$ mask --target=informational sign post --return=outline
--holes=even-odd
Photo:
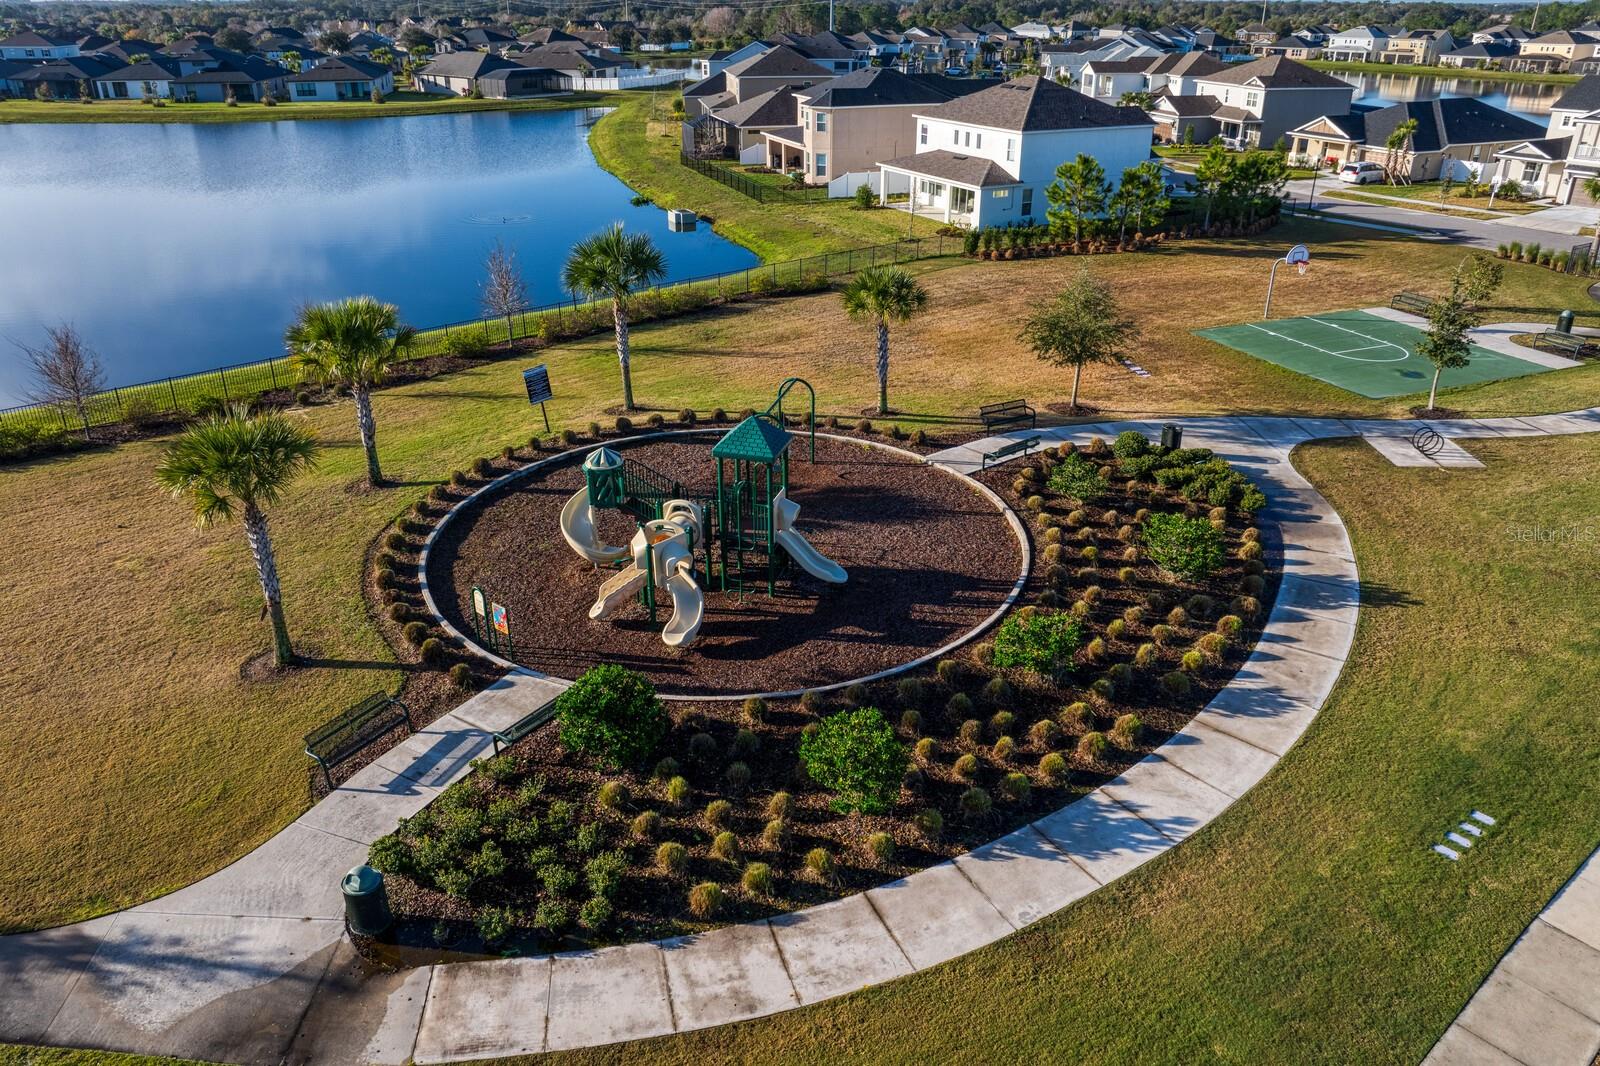
[[[540,364],[523,371],[523,377],[530,404],[539,406],[543,418],[546,432],[551,431],[545,404],[553,398],[547,366]]]

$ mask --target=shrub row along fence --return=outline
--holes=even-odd
[[[93,426],[205,414],[239,401],[252,401],[264,391],[298,386],[303,380],[286,355],[202,372],[109,389],[90,398],[82,414],[71,405],[31,404],[0,410],[0,432],[57,435],[81,430],[85,419]],[[735,297],[812,291],[824,287],[828,279],[877,265],[901,263],[956,254],[963,250],[960,237],[934,236],[859,248],[686,279],[636,294],[629,302],[629,320],[637,323],[683,314]],[[530,337],[553,341],[571,339],[612,328],[611,303],[572,301],[535,307],[507,318],[469,320],[420,329],[411,358],[445,355],[482,356],[492,344]]]
[[[828,190],[826,185],[803,189],[787,189],[768,182],[759,181],[719,163],[696,158],[686,153],[680,153],[680,159],[683,165],[717,181],[757,201],[767,203],[815,203],[828,201]]]

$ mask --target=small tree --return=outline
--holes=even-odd
[[[1470,347],[1466,334],[1476,323],[1476,316],[1467,309],[1466,302],[1454,287],[1449,295],[1432,303],[1427,314],[1428,326],[1416,346],[1417,354],[1430,361],[1435,368],[1429,394],[1428,409],[1435,409],[1437,388],[1443,370],[1467,366],[1470,360]]]
[[[868,210],[876,207],[877,197],[870,184],[865,183],[857,187],[854,194],[855,206],[861,210]]]
[[[1138,332],[1133,322],[1122,315],[1109,285],[1091,275],[1084,263],[1075,278],[1054,300],[1037,305],[1021,331],[1020,338],[1032,348],[1039,359],[1053,365],[1073,367],[1071,407],[1077,409],[1082,369],[1087,363],[1113,360]]]
[[[1075,160],[1064,162],[1057,167],[1055,179],[1046,187],[1047,218],[1057,230],[1070,228],[1075,241],[1082,241],[1086,221],[1105,212],[1110,189],[1102,165],[1092,156],[1080,153]]]
[[[876,366],[879,389],[878,414],[889,414],[887,391],[889,368],[889,324],[906,322],[925,307],[928,301],[928,292],[914,277],[900,267],[869,267],[859,272],[843,290],[842,296],[846,312],[852,319],[869,321],[874,327],[877,337],[877,355]]]
[[[615,664],[605,664],[589,669],[557,697],[555,707],[561,743],[569,749],[592,756],[609,767],[620,768],[640,763],[651,753],[667,731],[670,720],[652,684],[642,675]]]
[[[14,341],[23,353],[35,379],[35,385],[28,395],[36,403],[72,409],[77,413],[86,440],[92,439],[88,405],[93,396],[105,388],[105,374],[96,353],[87,346],[71,324],[46,328],[47,345],[37,348]]]
[[[486,315],[506,318],[508,343],[513,339],[513,317],[527,308],[526,287],[513,252],[509,251],[497,240],[486,261],[486,279],[483,286],[482,301]]]
[[[585,294],[591,298],[608,298],[612,301],[617,355],[622,378],[625,410],[635,410],[632,392],[630,342],[627,301],[636,289],[656,283],[666,275],[665,258],[646,233],[626,234],[620,222],[604,231],[581,241],[571,250],[563,271],[563,284],[568,291]]]
[[[1136,232],[1143,232],[1148,225],[1160,225],[1171,205],[1166,193],[1161,165],[1152,159],[1124,171],[1120,191],[1124,192],[1127,198],[1128,207]]]
[[[1228,182],[1233,169],[1233,158],[1220,140],[1212,140],[1196,165],[1194,173],[1196,189],[1205,198],[1206,206],[1203,226],[1209,228],[1215,203]]]
[[[811,778],[837,794],[832,804],[835,810],[875,813],[888,809],[897,795],[908,764],[907,752],[896,738],[892,727],[876,707],[863,707],[838,713],[823,721],[815,732],[800,739],[800,756]]]
[[[275,660],[280,667],[293,661],[293,651],[284,616],[278,571],[264,508],[276,503],[290,483],[315,466],[319,449],[311,430],[276,414],[250,419],[241,408],[191,427],[168,448],[156,471],[157,482],[175,496],[190,502],[198,525],[205,528],[238,515],[243,525],[273,629]]]

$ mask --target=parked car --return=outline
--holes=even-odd
[[[1382,183],[1384,179],[1384,172],[1382,167],[1377,163],[1369,161],[1345,163],[1339,170],[1337,176],[1340,181],[1359,185],[1373,183]]]

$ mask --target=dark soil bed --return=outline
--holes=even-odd
[[[514,661],[569,678],[600,662],[618,663],[648,675],[663,694],[702,695],[795,690],[842,682],[909,662],[980,624],[1003,602],[1021,572],[1021,551],[1006,520],[991,503],[962,480],[899,454],[857,443],[818,438],[815,463],[807,462],[804,439],[798,436],[792,448],[790,495],[801,507],[798,526],[821,553],[845,566],[850,578],[844,586],[824,584],[792,566],[778,579],[776,595],[767,595],[764,563],[748,572],[744,596],[714,588],[707,594],[704,624],[691,648],[669,649],[658,636],[672,609],[663,603],[655,626],[637,602],[604,621],[591,620],[587,613],[605,576],[572,552],[559,533],[558,511],[584,481],[576,462],[535,474],[457,516],[437,542],[429,561],[429,584],[453,625],[470,633],[470,590],[475,584],[511,612]],[[714,474],[709,447],[719,438],[709,435],[618,446],[625,455],[682,482],[687,491],[708,490]],[[596,510],[601,536],[609,543],[625,545],[635,529],[632,519],[616,511]]]

